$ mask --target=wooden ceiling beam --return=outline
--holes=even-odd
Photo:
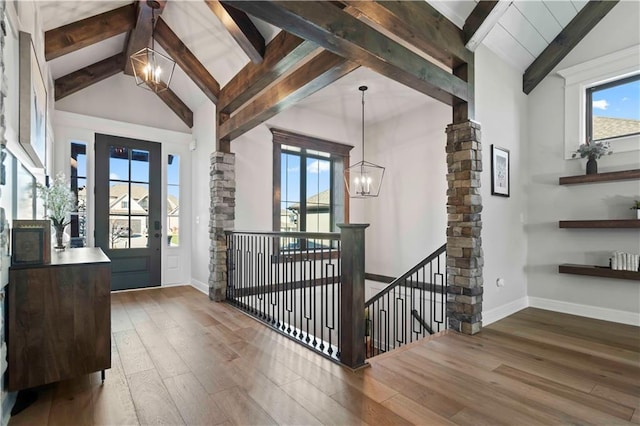
[[[347,5],[346,12],[352,14],[353,9],[388,32],[406,41],[418,49],[451,68],[472,60],[472,56],[465,46],[463,32],[454,24],[425,1],[388,1],[359,0],[355,1],[343,1]]]
[[[523,76],[523,89],[524,93],[529,94],[564,58],[618,2],[618,0],[613,0],[597,1],[591,0],[586,4],[560,33],[534,61],[527,69]]]
[[[315,43],[304,40],[285,31],[281,31],[266,47],[263,61],[259,64],[249,63],[242,69],[222,88],[217,108],[224,113],[231,114],[269,85],[286,73],[303,59],[319,48]]]
[[[226,2],[243,11],[305,39],[312,41],[329,51],[362,65],[418,91],[450,105],[468,101],[470,86],[460,78],[446,71],[405,47],[377,31],[330,3],[321,2],[291,1],[253,1],[231,0]]]
[[[486,36],[498,22],[500,18],[506,11],[512,2],[507,0],[492,1],[484,0],[480,0],[476,5],[472,12],[467,18],[463,27],[465,46],[471,51],[475,51]]]
[[[123,52],[66,75],[55,80],[55,102],[92,85],[96,83],[121,72],[124,69],[125,57]]]
[[[189,108],[170,88],[166,90],[155,94],[188,126],[189,128],[193,128],[193,112]]]
[[[204,66],[163,20],[159,18],[156,24],[154,36],[156,40],[181,68],[215,105],[217,103],[220,93],[220,85]]]
[[[285,109],[323,88],[356,69],[358,65],[328,51],[324,51],[296,70],[276,84],[269,88],[221,124],[219,128],[219,140],[227,143],[250,130]]]
[[[96,43],[119,34],[126,32],[132,29],[135,24],[135,5],[131,4],[119,8],[56,28],[45,32],[45,59],[48,61]]]
[[[130,60],[129,59],[131,55],[148,46],[152,36],[153,30],[152,21],[152,13],[153,9],[147,4],[146,0],[137,0],[137,15],[135,27],[130,33],[126,51],[126,59],[127,59],[124,72],[128,75],[134,75],[133,68]],[[157,0],[157,2],[160,6],[155,12],[155,16],[159,17],[162,13],[166,4],[166,0]]]
[[[229,5],[216,0],[206,0],[204,1],[225,27],[230,34],[253,63],[258,63],[262,62],[265,54],[265,39],[250,19],[245,12],[239,10]]]

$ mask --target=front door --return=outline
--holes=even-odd
[[[159,286],[161,282],[161,243],[162,239],[161,212],[161,145],[157,143],[100,134],[96,134],[96,191],[96,213],[95,242],[110,257],[112,266],[111,285],[112,290],[119,290]]]

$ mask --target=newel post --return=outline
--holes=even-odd
[[[342,364],[354,369],[365,365],[365,321],[364,317],[365,269],[365,230],[370,224],[337,224],[341,231],[341,304],[340,319],[341,323],[340,346],[340,359]]]

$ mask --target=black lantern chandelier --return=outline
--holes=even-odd
[[[151,47],[146,47],[131,55],[130,59],[137,85],[151,91],[157,93],[162,92],[168,89],[175,67],[175,61],[159,52],[155,50],[155,44],[153,35],[155,32],[155,11],[160,8],[160,4],[154,0],[148,0],[147,4],[152,10],[152,28]]]
[[[367,86],[360,86],[359,89],[362,93],[362,161],[357,163],[344,170],[344,177],[350,197],[355,198],[363,198],[378,197],[384,175],[385,168],[365,160],[365,153],[364,149],[365,139],[365,128],[364,124],[365,118],[365,102],[364,98],[365,92],[368,88]]]

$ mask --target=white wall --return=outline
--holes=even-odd
[[[192,195],[192,233],[193,237],[191,247],[191,283],[200,290],[208,294],[209,265],[209,247],[210,243],[209,232],[210,182],[210,154],[215,151],[216,144],[215,135],[215,120],[216,115],[215,106],[210,102],[206,102],[204,105],[194,111],[194,117],[193,138],[196,142],[197,148],[191,153],[192,165],[192,185],[191,189]]]
[[[145,89],[136,86],[134,78],[120,73],[62,99],[56,102],[55,106],[56,110],[70,112],[124,122],[186,133],[192,132],[165,103],[155,94]]]
[[[372,125],[367,129],[366,152],[367,160],[386,167],[383,183],[378,199],[351,199],[351,206],[366,208],[365,222],[370,224],[366,236],[366,272],[396,277],[405,272],[445,243],[447,220],[446,209],[447,169],[445,148],[446,144],[445,128],[451,121],[451,107],[432,100],[424,96],[424,103],[408,113]],[[360,152],[353,154],[359,162]]]
[[[529,96],[529,142],[526,154],[529,163],[530,175],[527,200],[529,244],[527,273],[529,282],[528,294],[532,305],[571,313],[640,325],[640,288],[635,281],[558,274],[557,264],[565,263],[608,265],[609,254],[616,249],[636,253],[640,252],[640,233],[635,230],[571,230],[558,228],[558,220],[633,218],[634,211],[629,210],[632,200],[640,197],[640,182],[631,181],[565,186],[558,186],[558,177],[584,174],[585,160],[564,160],[564,80],[553,70]],[[575,65],[640,43],[638,20],[640,13],[640,2],[620,2],[576,47],[555,69],[560,69]],[[640,168],[640,151],[615,154],[615,142],[612,142],[613,154],[598,161],[599,172],[634,169]]]
[[[482,241],[484,253],[484,272],[483,323],[488,324],[526,306],[527,284],[526,268],[527,236],[524,224],[526,219],[527,133],[527,97],[522,91],[522,75],[481,44],[476,53],[476,120],[481,124],[483,164],[481,179],[481,191],[483,204],[482,221]],[[491,195],[491,144],[510,150],[510,194],[509,198]],[[500,288],[495,284],[498,278],[505,279],[505,286]]]

